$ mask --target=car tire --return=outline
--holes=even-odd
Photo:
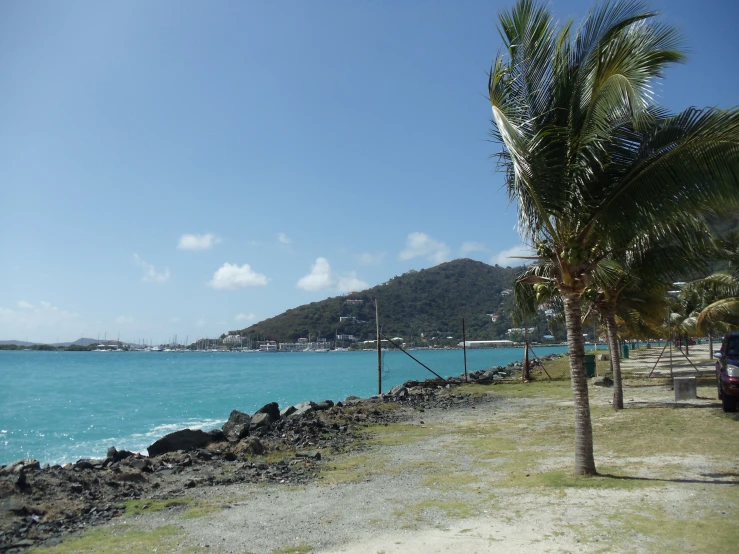
[[[722,393],[722,407],[724,412],[735,412],[737,409],[737,403],[736,399],[730,398],[726,395]]]

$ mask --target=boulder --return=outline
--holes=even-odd
[[[397,398],[403,398],[408,396],[408,390],[405,386],[399,385],[394,387],[393,387],[390,392],[390,396]]]
[[[308,402],[303,402],[294,406],[295,410],[291,415],[291,417],[298,417],[308,413],[316,410],[316,404],[311,401],[306,401]]]
[[[223,434],[230,441],[237,441],[247,436],[248,436],[252,418],[247,414],[234,409],[230,415],[228,420],[222,427]]]
[[[223,442],[227,441],[227,437],[221,429],[214,429],[208,432],[209,436],[210,435],[212,443]]]
[[[317,411],[321,411],[329,409],[333,407],[335,403],[331,400],[325,400],[316,404],[314,409]]]
[[[245,454],[260,455],[264,454],[265,449],[262,443],[258,438],[254,437],[248,437],[240,442],[234,449],[233,453],[238,455],[239,454]]]
[[[289,406],[281,411],[280,414],[280,418],[284,418],[288,417],[293,414],[296,410],[295,406]]]
[[[591,385],[596,386],[609,387],[613,386],[614,382],[610,377],[606,376],[599,377],[592,378]]]
[[[272,421],[269,414],[263,413],[255,413],[251,420],[250,428],[250,432],[253,432],[264,427],[267,427]]]
[[[37,470],[40,469],[40,463],[34,459],[29,458],[18,460],[0,468],[0,475],[5,475],[18,474],[27,471]]]
[[[280,411],[277,402],[272,402],[265,405],[256,412],[254,415],[262,413],[269,415],[272,421],[277,421],[280,417]]]
[[[117,450],[115,446],[110,446],[107,451],[107,458],[113,462],[118,462],[129,457],[134,456],[134,453],[126,450]]]
[[[148,447],[147,450],[150,457],[155,456],[169,452],[173,452],[181,450],[190,450],[204,447],[211,442],[211,436],[207,433],[201,430],[184,429],[166,435]]]
[[[610,361],[609,354],[601,354],[599,355],[598,356],[598,360],[601,361]]]

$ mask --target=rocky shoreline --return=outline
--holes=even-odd
[[[0,553],[14,554],[33,546],[58,544],[64,536],[79,532],[125,514],[125,502],[143,498],[158,500],[182,498],[193,488],[246,482],[263,483],[302,484],[316,477],[320,471],[322,453],[340,453],[359,446],[363,427],[368,424],[387,423],[407,419],[412,412],[401,408],[407,406],[421,411],[432,407],[448,409],[481,401],[469,395],[450,395],[450,388],[466,382],[463,375],[455,378],[409,381],[392,389],[388,394],[362,399],[350,396],[342,402],[305,402],[280,410],[276,402],[268,403],[252,415],[234,410],[222,428],[208,432],[186,429],[169,434],[149,446],[147,456],[110,447],[105,458],[80,460],[63,466],[41,466],[37,460],[25,459],[0,467]],[[469,373],[469,383],[487,384],[509,380],[520,370],[520,362]]]

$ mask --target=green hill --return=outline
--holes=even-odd
[[[324,337],[332,342],[337,335],[353,335],[358,340],[375,340],[375,298],[379,304],[381,331],[384,336],[401,337],[409,344],[447,344],[460,342],[462,334],[462,318],[464,316],[468,341],[505,338],[507,329],[512,327],[510,316],[514,296],[502,292],[513,287],[513,282],[521,268],[503,268],[468,259],[460,259],[420,271],[410,271],[371,289],[300,306],[241,330],[231,332],[252,340],[275,340],[279,342],[294,342],[300,337]],[[538,326],[539,335],[548,333],[545,317],[541,316],[538,321],[530,324]],[[501,316],[495,323],[489,315],[494,313]]]

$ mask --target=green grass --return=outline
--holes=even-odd
[[[94,554],[129,554],[159,552],[166,552],[176,547],[181,532],[174,524],[147,531],[140,530],[125,526],[118,526],[114,528],[100,528],[91,530],[78,537],[68,538],[58,545],[51,547],[33,548],[27,552],[32,553],[55,554],[89,553]]]
[[[193,502],[193,498],[174,498],[165,500],[145,499],[139,499],[127,501],[123,504],[126,516],[134,516],[146,513],[150,513],[177,507],[190,506]]]
[[[292,546],[273,550],[270,554],[305,554],[313,551],[313,547],[309,545],[303,544],[302,545]]]

